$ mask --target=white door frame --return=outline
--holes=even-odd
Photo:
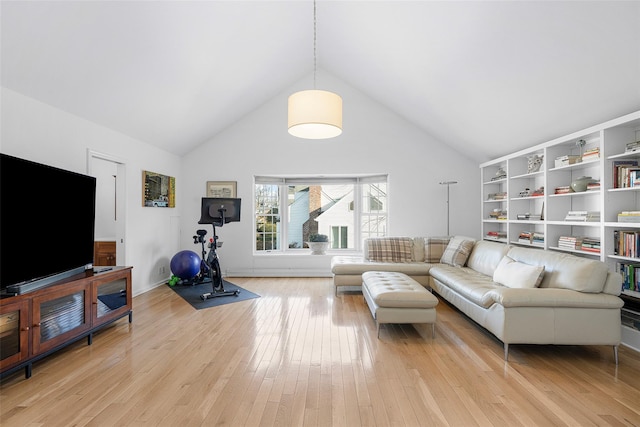
[[[94,159],[98,159],[111,162],[117,165],[116,195],[116,265],[121,266],[127,265],[126,258],[126,191],[126,162],[122,159],[115,156],[87,149],[87,174],[92,176],[93,163]]]

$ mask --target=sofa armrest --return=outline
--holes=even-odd
[[[623,301],[616,296],[603,293],[587,293],[564,289],[544,288],[497,288],[488,292],[487,297],[492,298],[494,302],[505,307],[564,307],[587,308],[620,309],[623,305]]]

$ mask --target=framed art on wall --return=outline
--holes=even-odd
[[[208,181],[206,185],[206,197],[225,198],[235,198],[237,193],[237,181]]]
[[[146,207],[166,207],[175,208],[175,178],[157,173],[143,170],[142,178],[143,190],[143,196],[142,205]]]

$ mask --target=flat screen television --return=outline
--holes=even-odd
[[[230,222],[240,222],[241,198],[215,198],[203,197],[201,207],[201,219],[199,220],[199,224],[213,224],[217,226],[221,226]],[[224,213],[224,223],[223,221],[223,217],[221,211]]]
[[[96,178],[89,176],[26,160],[0,153],[0,291],[5,294],[22,293],[83,272],[92,267],[93,257],[95,219]]]

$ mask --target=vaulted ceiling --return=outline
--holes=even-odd
[[[640,1],[532,1],[317,1],[317,66],[400,115],[444,143],[484,160],[560,136],[640,109]],[[304,78],[313,74],[313,1],[1,1],[1,86],[180,155],[188,152]],[[348,122],[342,137],[348,138]]]

